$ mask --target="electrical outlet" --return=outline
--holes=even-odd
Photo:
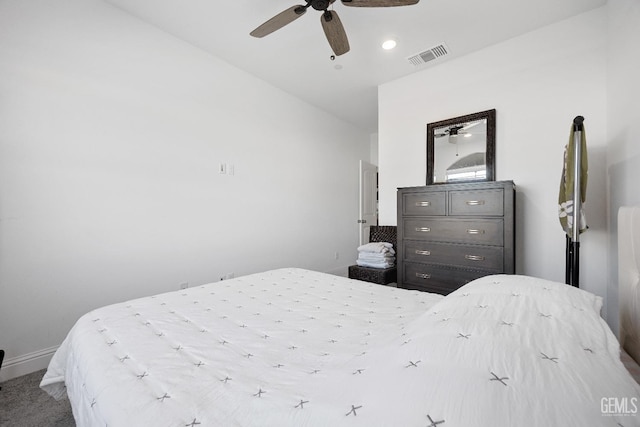
[[[227,165],[224,163],[220,163],[219,166],[219,170],[218,168],[219,174],[227,174]]]
[[[189,287],[189,283],[188,282],[184,282],[180,284],[180,289],[185,289]]]
[[[336,251],[334,254],[334,259],[337,260],[339,259],[339,252]]]

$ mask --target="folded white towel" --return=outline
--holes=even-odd
[[[386,262],[374,262],[366,261],[358,259],[355,263],[359,266],[375,268],[379,268],[383,269],[393,267],[395,263],[391,262],[392,263]]]
[[[392,244],[387,242],[371,242],[364,245],[359,246],[358,249],[359,252],[363,252],[382,253],[389,252],[395,254]]]
[[[358,259],[363,260],[375,262],[391,262],[395,261],[395,256],[390,253],[377,253],[363,252],[359,252]]]

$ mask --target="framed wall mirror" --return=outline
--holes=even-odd
[[[427,124],[427,171],[426,184],[450,183],[476,181],[495,181],[495,147],[496,109],[480,112]]]

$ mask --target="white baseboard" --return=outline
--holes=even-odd
[[[57,346],[40,350],[23,355],[7,359],[5,359],[0,370],[0,382],[2,382],[24,375],[43,369],[46,369],[53,355],[58,348]]]

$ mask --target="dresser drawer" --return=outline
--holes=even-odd
[[[417,218],[413,219],[404,219],[403,223],[404,231],[404,238],[455,243],[464,243],[503,246],[504,239],[503,220],[498,218],[494,219],[470,219],[448,218]]]
[[[405,240],[403,248],[405,260],[414,262],[425,263],[430,263],[462,267],[466,268],[490,270],[499,273],[503,271],[504,267],[504,256],[502,247],[452,244],[418,241]]]
[[[449,215],[474,216],[504,216],[504,189],[488,189],[487,190],[459,191],[449,191],[450,205]]]
[[[406,289],[414,289],[423,291],[439,293],[445,295],[457,289],[467,283],[473,280],[487,275],[487,273],[476,271],[447,269],[429,265],[405,262],[403,274],[404,278],[402,287]]]
[[[442,216],[446,215],[446,192],[442,191],[432,191],[434,192],[418,193],[412,193],[404,194],[402,203],[404,215]]]

